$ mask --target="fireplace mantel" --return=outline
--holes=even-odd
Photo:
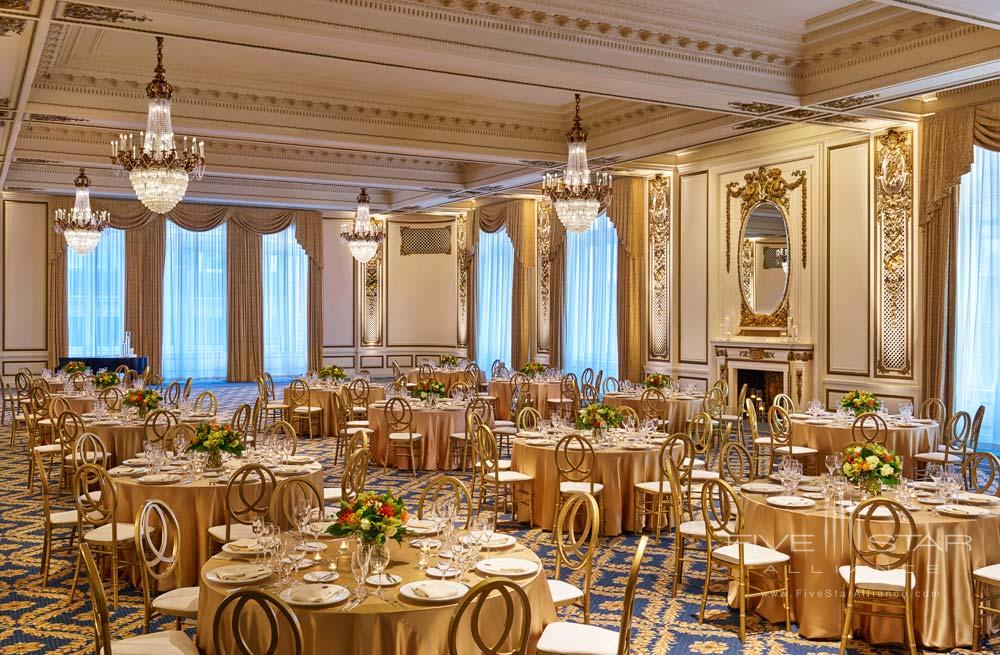
[[[727,380],[730,388],[730,405],[735,407],[739,391],[737,387],[737,369],[745,369],[779,371],[784,375],[784,391],[799,405],[810,398],[813,374],[814,345],[810,343],[790,342],[777,339],[735,339],[710,341],[714,355],[718,378]]]

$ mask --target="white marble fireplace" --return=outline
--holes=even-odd
[[[788,394],[798,407],[812,398],[813,362],[813,344],[796,343],[775,339],[745,339],[735,338],[727,340],[711,340],[717,378],[727,380],[730,392],[728,406],[735,409],[740,389],[741,371],[751,371],[763,374],[755,377],[761,381],[762,388],[771,389],[771,396],[776,395],[778,385],[776,376],[780,374],[780,393]]]

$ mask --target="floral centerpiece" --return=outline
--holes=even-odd
[[[158,408],[162,398],[154,389],[135,389],[125,393],[122,402],[123,406],[136,408],[140,416],[145,417],[148,412]]]
[[[881,489],[882,485],[895,485],[899,483],[902,470],[902,462],[901,458],[885,447],[876,443],[867,443],[848,446],[842,453],[842,471],[849,482],[856,485],[870,495],[876,495]]]
[[[546,369],[545,365],[535,361],[530,361],[519,369],[521,373],[531,378],[544,372]]]
[[[440,355],[439,362],[439,366],[444,367],[458,367],[458,359],[456,355],[450,354]]]
[[[425,400],[430,396],[443,397],[447,394],[444,384],[436,379],[431,378],[418,381],[413,388],[413,395]]]
[[[341,367],[335,365],[331,365],[320,368],[317,372],[318,377],[323,380],[333,380],[338,382],[343,380],[347,377],[344,371]]]
[[[93,382],[96,387],[102,390],[118,386],[120,381],[119,377],[116,373],[108,371],[101,371],[96,374],[93,379]]]
[[[845,394],[840,401],[840,406],[854,414],[858,415],[869,412],[877,412],[880,406],[880,403],[876,396],[870,392],[858,390],[854,390]]]
[[[66,363],[60,370],[64,373],[68,375],[85,372],[88,368],[85,362],[81,361],[75,360]]]
[[[214,469],[220,468],[222,463],[222,453],[226,452],[238,457],[243,454],[244,446],[242,438],[229,424],[220,425],[214,422],[203,422],[198,425],[193,441],[187,448],[187,452],[204,452],[209,455],[206,464],[207,468]]]
[[[670,377],[662,373],[657,373],[655,372],[646,374],[644,381],[644,387],[649,388],[662,389],[670,383]]]
[[[389,538],[401,543],[407,532],[406,526],[409,516],[400,498],[391,492],[382,493],[366,492],[359,494],[352,502],[342,502],[335,522],[327,528],[327,533],[335,537],[355,537],[365,545],[384,544]]]
[[[618,408],[602,404],[595,403],[588,406],[581,411],[577,419],[577,428],[592,431],[596,437],[607,428],[617,428],[622,426],[624,421],[624,415]]]

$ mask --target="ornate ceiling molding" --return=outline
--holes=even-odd
[[[15,35],[21,35],[26,27],[27,21],[22,19],[9,17],[10,16],[0,16],[0,38]]]
[[[63,7],[62,18],[88,22],[111,23],[136,22],[145,22],[151,20],[147,17],[128,10],[99,6],[74,3],[66,3]]]
[[[30,11],[31,7],[31,0],[0,0],[0,9],[4,10],[21,11]]]

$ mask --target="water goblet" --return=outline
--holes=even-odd
[[[831,476],[834,476],[840,470],[842,462],[841,461],[841,455],[838,453],[833,453],[825,456],[825,465]]]
[[[351,557],[351,570],[356,583],[355,594],[356,598],[364,598],[367,594],[365,583],[369,571],[371,550],[369,546],[359,543],[352,552]]]
[[[371,567],[376,576],[377,586],[376,594],[380,599],[384,599],[382,583],[383,579],[383,575],[390,561],[388,546],[384,543],[380,544],[376,543],[371,545]]]

